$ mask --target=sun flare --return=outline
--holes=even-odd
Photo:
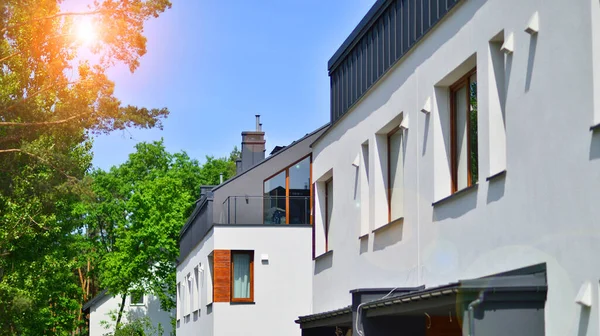
[[[98,34],[92,18],[88,17],[82,17],[76,22],[74,27],[75,29],[75,33],[77,40],[87,45],[91,44],[97,41]]]

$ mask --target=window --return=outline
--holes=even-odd
[[[400,218],[403,217],[403,143],[403,137],[401,128],[397,127],[387,135],[387,140],[388,170],[387,174],[388,180],[388,222],[391,222]]]
[[[360,169],[360,199],[361,221],[361,226],[360,235],[363,236],[368,234],[369,232],[370,217],[369,212],[369,145],[367,141],[361,145],[361,153],[362,159]]]
[[[474,69],[450,87],[451,113],[451,139],[452,193],[476,184],[478,180],[478,166],[477,111],[477,85],[476,70]]]
[[[194,268],[193,279],[193,290],[194,294],[193,296],[192,311],[196,311],[200,309],[200,280],[201,274],[200,269],[201,265],[198,265],[198,266]]]
[[[264,224],[312,224],[311,211],[311,156],[309,155],[273,176],[265,180],[263,185],[264,205]]]
[[[333,202],[333,178],[332,178],[325,182],[325,210],[326,208],[325,215],[325,247],[326,251],[329,251],[328,242],[328,237],[332,218]]]
[[[208,272],[206,277],[207,281],[207,299],[206,297],[207,304],[209,304],[213,303],[214,293],[214,259],[213,255],[209,255],[211,256],[208,256],[208,266],[209,264]]]
[[[191,314],[193,310],[193,303],[195,294],[194,291],[194,280],[192,276],[193,275],[188,274],[187,279],[187,290],[188,288],[187,297],[186,307],[187,309],[187,314]]]
[[[145,305],[144,304],[144,293],[140,291],[133,291],[130,296],[130,305],[135,306]]]
[[[231,254],[231,282],[232,291],[231,302],[254,302],[253,284],[254,278],[253,272],[254,254],[252,251],[232,251]]]
[[[177,320],[180,320],[182,313],[182,298],[181,283],[177,283],[177,291],[176,310]]]

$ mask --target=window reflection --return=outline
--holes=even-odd
[[[311,187],[310,172],[310,157],[306,157],[300,161],[284,170],[276,175],[264,181],[264,224],[295,224],[310,224],[310,191]],[[286,200],[286,195],[289,195],[289,200]],[[286,186],[286,177],[288,185]]]
[[[264,224],[286,224],[286,170],[269,179],[264,182]]]
[[[290,198],[289,209],[290,213],[289,218],[291,224],[306,224],[310,223],[310,161],[310,157],[307,157],[300,162],[289,168],[289,192]]]

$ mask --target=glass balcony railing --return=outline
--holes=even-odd
[[[230,196],[222,203],[222,210],[218,220],[222,224],[311,224],[311,201],[310,196]]]

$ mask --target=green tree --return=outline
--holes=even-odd
[[[199,186],[203,176],[199,163],[184,153],[169,154],[161,141],[152,143],[141,143],[136,146],[136,150],[125,163],[108,171],[97,170],[92,173],[93,180],[92,187],[94,197],[79,208],[84,219],[87,231],[101,253],[97,261],[99,279],[102,287],[109,290],[110,295],[121,296],[121,307],[116,316],[116,329],[120,328],[126,296],[137,291],[143,291],[159,297],[162,309],[167,311],[175,308],[175,260],[178,255],[178,239],[180,230],[191,211],[195,200],[199,197]]]
[[[113,95],[114,85],[106,75],[106,69],[117,63],[126,64],[132,72],[138,67],[140,57],[146,52],[142,26],[147,19],[156,17],[171,5],[168,0],[95,1],[86,12],[69,13],[60,11],[60,0],[5,0],[0,11],[0,88],[0,334],[42,335],[47,334],[67,335],[81,323],[80,304],[89,293],[91,268],[88,260],[81,258],[76,247],[87,242],[72,234],[80,228],[81,217],[72,211],[81,196],[87,193],[86,173],[91,167],[91,135],[132,127],[160,127],[162,118],[169,114],[166,109],[149,109],[133,106],[125,106]],[[76,20],[82,17],[90,17],[98,28],[98,41],[90,47],[95,56],[86,61],[80,57],[81,43],[74,38]],[[87,266],[85,274],[81,273],[83,264]]]
[[[223,179],[224,181],[236,175],[236,160],[241,159],[241,154],[236,145],[228,157],[216,158],[213,156],[206,156],[206,162],[202,165],[201,174],[201,181],[202,185],[218,185],[220,182],[220,175],[223,174]]]

